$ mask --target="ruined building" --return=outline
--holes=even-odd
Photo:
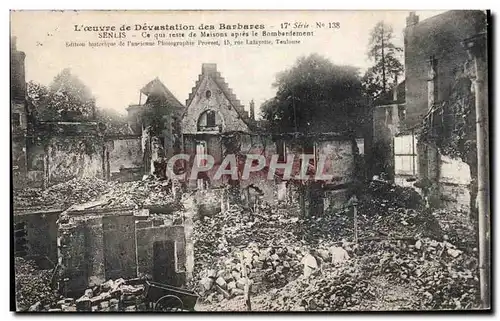
[[[471,77],[472,63],[463,42],[486,30],[486,13],[482,11],[465,11],[449,11],[422,21],[413,11],[407,18],[404,34],[405,74],[406,79],[379,101],[374,114],[374,140],[388,143],[391,158],[385,160],[384,168],[391,168],[393,180],[398,184],[412,186],[416,183],[417,188],[427,195],[431,205],[449,207],[469,211],[474,198],[471,192],[472,180],[470,162],[461,158],[445,156],[437,147],[442,142],[453,137],[460,125],[452,106],[457,98],[457,94],[464,96],[471,92],[472,84]],[[483,46],[481,56],[485,57],[486,50]],[[473,131],[471,134],[470,141],[475,139]],[[418,140],[425,135],[426,141]],[[474,157],[475,153],[471,153],[471,161]]]
[[[10,54],[11,68],[10,72],[11,104],[11,133],[12,137],[11,141],[12,147],[12,175],[14,184],[18,184],[26,174],[27,168],[27,154],[26,147],[27,125],[28,125],[26,109],[26,92],[25,69],[25,53],[17,50],[16,38],[12,37],[10,45]]]

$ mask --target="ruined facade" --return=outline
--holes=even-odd
[[[405,119],[405,80],[395,86],[392,90],[383,94],[375,100],[374,104],[373,119],[373,153],[372,158],[377,163],[373,165],[374,174],[386,173],[392,180],[394,176],[394,158],[395,148],[393,140],[395,135],[399,132],[401,124]]]
[[[140,89],[141,99],[144,94],[146,96],[146,100],[143,104],[131,105],[127,108],[129,123],[135,135],[141,136],[142,143],[144,171],[145,174],[154,173],[155,169],[154,163],[159,161],[164,158],[168,158],[180,152],[182,148],[182,140],[180,128],[181,118],[185,108],[162,82],[157,77]]]
[[[405,128],[411,128],[420,124],[429,109],[429,101],[437,103],[447,100],[452,90],[453,83],[458,73],[461,73],[468,58],[467,53],[461,44],[464,40],[477,34],[486,28],[486,14],[482,11],[465,10],[461,11],[449,11],[419,22],[419,17],[413,13],[407,18],[407,26],[404,32],[404,39],[406,90],[406,113]],[[432,90],[428,91],[431,84]]]
[[[80,295],[89,287],[100,284],[110,279],[125,278],[125,279],[144,278],[179,286],[184,284],[187,272],[186,267],[187,258],[186,245],[185,225],[150,216],[149,211],[145,209],[141,210],[123,208],[101,209],[75,209],[67,210],[59,219],[57,244],[58,252],[59,289],[67,295]]]
[[[26,141],[28,122],[26,107],[26,92],[25,69],[25,53],[17,50],[16,38],[12,38],[10,45],[10,85],[11,91],[10,96],[11,112],[10,116],[11,118],[12,148],[11,152],[12,162],[12,173],[14,185],[21,184],[26,174],[27,168],[27,160]]]
[[[374,115],[374,140],[390,143],[390,150],[393,156],[392,178],[399,185],[414,186],[428,196],[429,205],[446,207],[469,211],[474,197],[471,193],[472,181],[470,165],[462,159],[443,155],[438,148],[438,141],[452,136],[455,129],[454,113],[447,108],[448,102],[456,89],[458,79],[467,79],[463,76],[470,67],[469,56],[462,42],[486,29],[486,14],[482,11],[449,11],[422,21],[412,12],[407,18],[407,24],[404,34],[405,72],[406,80],[394,89],[392,102],[379,103]],[[419,136],[426,127],[433,131],[426,136],[431,138],[425,142],[419,140]]]

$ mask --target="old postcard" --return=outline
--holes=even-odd
[[[490,241],[488,89],[489,12],[477,10],[430,11],[14,11],[10,13],[11,127],[11,181],[13,198],[11,224],[12,263],[15,273],[11,309],[15,311],[91,312],[114,311],[379,311],[490,310]]]

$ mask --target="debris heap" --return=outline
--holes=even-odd
[[[111,183],[97,178],[83,178],[81,179],[73,179],[69,181],[51,186],[45,190],[38,188],[26,188],[13,191],[13,198],[14,208],[52,208],[65,209],[74,204],[87,202],[95,200],[103,193],[109,190]]]
[[[75,300],[74,298],[61,298],[51,305],[48,310],[47,307],[37,303],[30,308],[31,311],[47,311],[55,312],[59,311],[68,312],[81,312],[98,311],[102,312],[119,311],[147,311],[148,309],[144,300],[144,285],[138,280],[130,280],[118,279],[114,281],[111,280],[88,289],[85,292],[81,297]]]
[[[15,257],[15,284],[16,306],[17,311],[39,310],[43,309],[47,310],[58,301],[58,295],[54,293],[50,286],[52,274],[52,270],[39,270],[33,261],[27,260],[21,257]]]

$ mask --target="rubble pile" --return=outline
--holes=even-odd
[[[246,248],[242,250],[237,250],[216,263],[214,268],[206,270],[201,273],[201,277],[198,288],[201,296],[205,298],[207,302],[219,301],[244,294],[245,276],[252,281],[252,293],[258,293],[270,289],[284,286],[291,281],[296,279],[302,272],[300,262],[304,255],[306,249],[295,248],[291,246],[278,247],[269,247],[259,248],[254,242]],[[246,267],[246,272],[243,272],[243,263]]]
[[[357,205],[358,235],[359,239],[368,238],[401,238],[418,236],[439,239],[445,234],[436,218],[430,210],[425,208],[422,198],[412,188],[405,188],[384,182],[371,182],[364,190],[358,193],[360,199]],[[327,212],[323,216],[306,218],[303,222],[306,237],[311,242],[315,242],[319,239],[329,239],[336,241],[343,239],[353,241],[354,235],[354,222],[352,206],[347,206],[343,209]]]
[[[473,303],[478,301],[478,293],[477,262],[476,255],[458,250],[456,246],[447,241],[441,242],[427,238],[409,241],[396,241],[368,242],[359,246],[360,266],[365,272],[372,275],[383,275],[393,282],[408,285],[422,298],[422,309],[451,309],[472,308]]]
[[[261,298],[257,303],[261,306],[263,310],[274,311],[328,311],[345,309],[350,306],[358,304],[369,297],[373,297],[373,287],[352,260],[338,266],[330,266],[323,270],[307,278],[302,276],[281,289],[275,289],[269,292],[269,296]]]
[[[212,286],[220,276],[223,280],[221,288],[226,291],[224,283],[232,287],[241,276],[241,255],[247,260],[249,273],[256,283],[277,286],[282,286],[297,276],[300,257],[296,252],[300,245],[297,240],[298,218],[294,212],[290,210],[272,208],[267,205],[261,205],[257,212],[232,205],[227,211],[211,216],[204,216],[194,222],[195,256],[195,282],[203,281],[202,292],[207,296],[212,293],[219,293],[221,298],[228,295]],[[233,291],[238,294],[240,290]],[[206,278],[212,278],[211,282]],[[254,289],[258,288],[257,284]]]
[[[426,238],[412,241],[377,241],[365,242],[353,247],[349,254],[354,256],[338,265],[324,264],[322,268],[317,269],[308,277],[301,276],[280,289],[273,289],[264,296],[258,297],[255,303],[264,310],[279,311],[303,311],[348,310],[353,307],[359,306],[362,302],[383,300],[373,280],[383,278],[389,284],[399,284],[411,290],[415,299],[403,308],[406,309],[469,309],[478,307],[478,279],[476,275],[477,263],[475,257],[463,252],[447,241],[441,242]]]
[[[59,208],[66,209],[75,204],[83,204],[89,202],[96,202],[96,208],[130,207],[141,208],[154,206],[158,207],[172,205],[175,201],[172,192],[171,181],[147,180],[143,181],[123,182],[109,182],[96,178],[74,179],[64,183],[54,185],[45,190],[32,188],[23,189],[14,191],[14,203],[17,208]]]
[[[455,244],[458,248],[466,250],[471,250],[477,247],[477,235],[474,226],[478,223],[473,221],[468,213],[441,209],[433,212],[433,214],[436,218],[444,234],[448,236],[449,242]]]
[[[366,199],[371,199],[375,198],[384,201],[384,205],[380,206],[385,207],[416,209],[424,208],[425,202],[415,189],[408,187],[403,187],[384,181],[372,180],[359,194],[361,200]]]
[[[15,208],[67,208],[75,203],[82,203],[95,200],[103,193],[110,189],[111,183],[97,178],[83,178],[81,179],[75,179],[62,183],[54,185],[44,190],[40,188],[27,188],[13,191],[13,200]]]
[[[28,311],[33,306],[37,309],[41,309],[45,308],[47,310],[58,301],[58,295],[51,289],[50,285],[52,274],[52,270],[39,270],[33,261],[27,260],[21,257],[15,257],[15,293],[16,297],[17,311]]]
[[[102,207],[128,207],[143,208],[153,206],[159,206],[170,205],[174,203],[174,198],[171,192],[171,185],[170,181],[162,180],[148,180],[144,181],[138,181],[118,183],[114,183],[110,189],[100,199],[106,202]]]
[[[85,293],[79,299],[69,298],[61,298],[47,310],[53,312],[59,311],[68,312],[77,312],[97,311],[101,312],[120,311],[147,311],[148,309],[144,301],[144,284],[131,280],[127,281],[123,279],[118,279],[114,281],[110,280],[101,284],[85,290]],[[34,304],[30,310],[35,311],[42,311],[44,307]]]

